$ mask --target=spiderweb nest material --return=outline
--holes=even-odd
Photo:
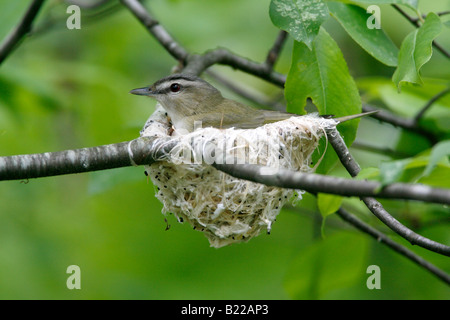
[[[272,225],[284,204],[301,199],[302,191],[268,186],[235,178],[216,169],[210,165],[214,161],[225,163],[248,163],[266,166],[275,169],[284,168],[296,171],[311,172],[314,168],[310,167],[311,157],[326,129],[336,126],[335,120],[322,118],[314,114],[295,117],[282,121],[265,125],[255,129],[233,129],[202,128],[190,133],[181,135],[172,130],[164,109],[160,105],[149,119],[140,135],[157,137],[152,146],[156,149],[164,147],[169,136],[171,143],[177,142],[171,152],[145,168],[157,189],[156,196],[163,205],[162,213],[173,213],[179,222],[188,221],[195,230],[202,231],[208,239],[211,246],[216,248],[239,242],[246,241],[256,236],[263,230],[270,232]]]

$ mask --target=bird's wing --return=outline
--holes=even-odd
[[[263,114],[257,110],[252,110],[252,116],[250,117],[246,116],[244,117],[240,115],[234,114],[215,113],[211,113],[207,115],[203,115],[201,125],[203,128],[208,127],[213,127],[221,129],[233,128],[248,129],[252,129],[261,126],[265,123]]]
[[[262,111],[264,118],[264,124],[271,123],[288,119],[296,115],[291,113],[278,111],[264,110],[262,110]]]

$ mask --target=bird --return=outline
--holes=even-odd
[[[257,109],[242,103],[224,97],[219,90],[209,83],[196,75],[188,74],[172,74],[157,81],[152,85],[146,87],[130,90],[130,94],[146,96],[156,99],[163,107],[166,111],[170,119],[175,130],[179,131],[192,132],[198,127],[196,122],[201,121],[201,127],[213,127],[221,129],[233,128],[242,129],[253,129],[269,123],[285,120],[298,115],[286,112],[269,110]],[[348,116],[334,119],[339,123],[375,113],[377,111],[372,111]]]

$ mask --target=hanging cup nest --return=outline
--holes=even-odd
[[[173,213],[179,222],[188,221],[195,230],[202,231],[208,239],[211,246],[217,248],[233,243],[246,241],[256,236],[263,230],[270,232],[272,225],[284,204],[300,199],[303,191],[269,186],[236,178],[220,171],[211,166],[212,162],[232,164],[246,163],[262,165],[274,169],[283,168],[295,171],[311,172],[315,169],[310,167],[311,157],[326,129],[336,126],[337,122],[331,119],[324,119],[315,114],[296,117],[262,126],[255,129],[233,129],[201,128],[191,133],[180,135],[172,129],[164,109],[160,105],[149,119],[140,135],[161,138],[154,140],[154,149],[163,148],[170,136],[170,143],[176,142],[175,147],[161,159],[145,168],[157,189],[156,196],[163,204],[163,213]]]

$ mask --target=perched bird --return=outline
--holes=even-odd
[[[152,85],[147,87],[131,90],[130,93],[138,95],[142,95],[154,98],[163,106],[171,120],[175,130],[186,130],[189,132],[193,132],[195,122],[201,121],[201,127],[232,128],[249,129],[258,127],[268,123],[275,122],[287,119],[296,115],[291,113],[276,111],[256,109],[236,101],[230,99],[224,98],[219,90],[204,80],[196,76],[187,74],[173,74],[159,80]],[[372,114],[373,111],[334,119],[341,122]]]

